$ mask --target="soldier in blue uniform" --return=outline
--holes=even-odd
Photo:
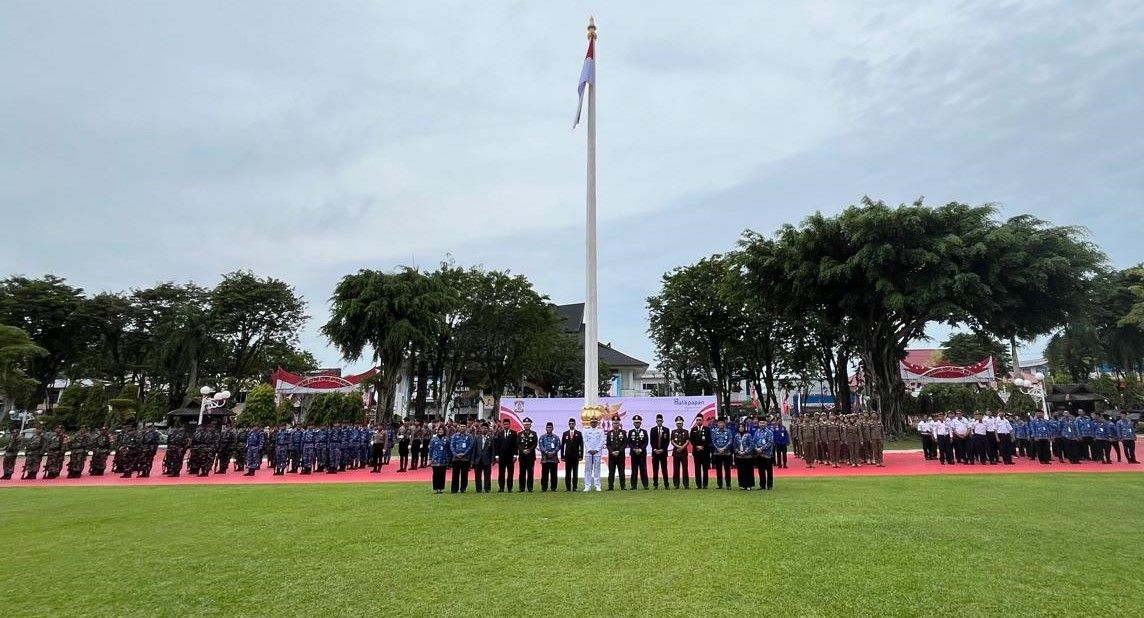
[[[720,417],[711,433],[712,463],[715,469],[717,478],[717,488],[732,489],[731,475],[734,435],[727,427],[726,419]]]
[[[1124,411],[1121,411],[1116,426],[1118,439],[1120,440],[1124,450],[1125,458],[1129,464],[1140,464],[1135,456],[1136,430],[1136,421],[1131,420]]]
[[[245,465],[246,471],[244,476],[253,476],[257,470],[261,467],[262,453],[265,443],[265,433],[260,427],[253,427],[247,433],[245,445]]]
[[[274,464],[275,470],[274,475],[284,475],[289,464],[292,433],[288,428],[284,427],[278,431],[275,441],[275,459]]]
[[[301,466],[303,475],[307,475],[311,474],[315,467],[317,436],[317,432],[311,423],[307,423],[302,433],[301,452]]]
[[[550,489],[555,492],[557,488],[557,470],[560,457],[560,437],[554,433],[554,425],[550,420],[545,427],[545,433],[540,435],[538,444],[541,455],[541,484],[542,492],[546,492]]]
[[[331,426],[328,430],[328,449],[326,473],[331,474],[337,473],[340,469],[341,463],[341,453],[343,437],[341,424],[339,423]]]
[[[451,493],[465,492],[468,484],[468,475],[474,442],[473,437],[469,434],[465,424],[459,424],[457,432],[452,435],[449,441],[449,447],[451,455],[452,474],[451,485]]]
[[[1050,439],[1050,428],[1047,420],[1038,416],[1030,421],[1030,433],[1035,445],[1035,450],[1038,460],[1042,464],[1051,464]]]
[[[297,473],[302,466],[302,443],[304,436],[304,432],[300,425],[295,425],[290,434],[289,457],[289,473]]]
[[[432,486],[434,493],[439,494],[444,493],[446,472],[450,461],[449,445],[444,426],[440,426],[429,442],[430,462],[432,469]]]
[[[768,425],[759,423],[753,436],[753,441],[756,451],[756,462],[759,472],[759,490],[769,490],[773,488],[773,475],[775,446],[773,429]]]

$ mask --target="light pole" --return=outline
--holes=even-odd
[[[1033,380],[1024,379],[1019,377],[1012,380],[1012,384],[1018,388],[1023,393],[1032,397],[1039,398],[1041,402],[1043,416],[1047,419],[1049,417],[1046,393],[1043,383],[1045,375],[1039,372],[1033,375]]]
[[[231,394],[228,390],[224,390],[215,394],[213,388],[209,386],[204,386],[200,388],[201,400],[200,411],[198,419],[198,426],[202,426],[204,413],[209,409],[215,409],[221,407],[225,404],[226,400],[230,398]],[[210,396],[214,393],[213,397]]]

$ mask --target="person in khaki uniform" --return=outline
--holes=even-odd
[[[799,441],[801,445],[801,455],[807,468],[813,468],[818,458],[817,444],[818,440],[816,423],[809,419],[799,423]]]
[[[846,446],[848,464],[853,467],[860,467],[861,455],[860,451],[862,440],[862,429],[857,422],[857,418],[853,415],[849,415],[849,417],[843,428],[843,436]]]
[[[868,413],[868,428],[872,454],[872,460],[873,464],[879,467],[884,467],[884,428],[879,417],[874,413]]]
[[[789,430],[791,438],[791,451],[796,458],[801,456],[801,433],[802,429],[801,424],[801,417],[792,417],[790,423]]]
[[[827,445],[829,456],[829,464],[834,468],[839,468],[840,453],[843,437],[843,430],[841,421],[836,418],[827,418],[823,424],[823,432]]]

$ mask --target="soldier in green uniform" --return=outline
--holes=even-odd
[[[53,479],[57,478],[62,470],[68,438],[61,425],[57,425],[52,433],[47,435],[45,443],[46,461],[44,479]]]
[[[25,458],[22,479],[27,480],[34,480],[38,475],[44,453],[45,445],[45,437],[42,428],[37,428],[33,436],[28,439],[24,449],[25,453]]]
[[[884,467],[884,447],[885,431],[878,414],[872,412],[868,414],[868,434],[871,446],[872,463],[878,467]]]
[[[83,471],[91,440],[88,428],[84,425],[71,440],[68,466],[67,478],[80,478]]]
[[[136,469],[139,451],[138,437],[136,433],[136,428],[134,422],[129,422],[124,426],[116,444],[116,459],[120,462],[119,469],[121,473],[121,478],[130,478]]]
[[[829,453],[829,463],[834,468],[839,468],[841,446],[843,438],[842,422],[836,417],[825,419],[824,426],[824,433],[828,447]]]
[[[689,488],[688,453],[687,449],[690,439],[689,431],[683,427],[684,421],[683,416],[676,416],[675,421],[676,428],[671,433],[670,439],[673,449],[673,476],[672,481],[675,489],[680,489],[680,477],[682,469],[682,482],[684,490]]]
[[[626,490],[625,467],[625,449],[627,445],[627,433],[623,428],[621,418],[617,416],[612,419],[612,427],[606,436],[606,446],[608,450],[608,467],[609,471],[608,482],[608,491],[613,490],[615,477],[618,472],[621,490]]]
[[[858,425],[857,418],[853,415],[849,415],[849,420],[843,425],[843,436],[846,444],[848,457],[848,462],[851,467],[859,467],[861,458],[862,428]]]
[[[807,468],[813,468],[818,458],[817,445],[817,428],[812,419],[800,419],[798,426],[800,439],[799,440],[801,452],[800,454]]]
[[[105,471],[107,459],[111,451],[112,444],[112,440],[107,427],[102,427],[97,435],[92,440],[91,444],[92,456],[89,467],[89,474],[92,476],[102,476]]]
[[[20,436],[14,431],[9,433],[8,440],[5,446],[3,457],[3,465],[2,476],[0,476],[0,480],[10,480],[14,471],[15,465],[20,447]]]

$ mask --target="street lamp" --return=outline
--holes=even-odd
[[[215,409],[223,406],[231,394],[227,389],[215,394],[213,388],[209,386],[204,386],[200,388],[201,400],[200,411],[198,419],[198,426],[202,426],[204,413],[209,409]],[[214,393],[213,397],[210,396]]]
[[[1042,406],[1042,412],[1046,420],[1049,416],[1046,394],[1043,383],[1045,376],[1042,372],[1038,372],[1032,375],[1033,380],[1024,379],[1019,377],[1012,380],[1012,384],[1018,388],[1023,393],[1029,396],[1040,399]]]

